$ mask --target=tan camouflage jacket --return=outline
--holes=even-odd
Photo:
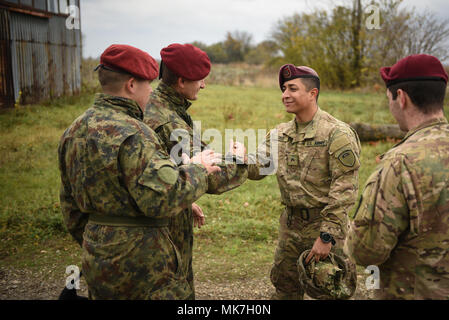
[[[62,185],[60,195],[61,206],[67,229],[81,245],[83,231],[90,212],[114,216],[145,216],[157,218],[163,218],[175,216],[197,199],[207,190],[207,172],[203,165],[184,165],[178,167],[172,163],[155,132],[142,122],[143,114],[136,102],[128,99],[102,94],[98,94],[92,107],[74,121],[61,138],[58,150],[60,172]]]
[[[362,265],[377,265],[380,270],[381,289],[376,292],[378,297],[386,299],[449,299],[449,127],[446,118],[430,120],[407,133],[405,138],[382,157],[382,161],[368,179],[354,216],[345,246],[346,253],[354,258],[356,262]]]
[[[254,180],[262,179],[266,175],[261,175],[260,171],[269,158],[275,161],[277,156],[278,165],[276,174],[281,193],[282,202],[287,206],[306,208],[322,208],[321,212],[322,220],[320,231],[329,233],[338,239],[344,239],[347,225],[347,215],[357,198],[358,186],[358,175],[360,148],[360,143],[356,132],[343,122],[336,119],[326,112],[319,108],[311,122],[302,130],[298,133],[295,120],[276,126],[277,132],[274,136],[278,144],[278,154],[272,155],[270,151],[270,132],[265,141],[258,149],[257,164],[250,164],[248,168],[248,178]],[[249,161],[254,161],[254,157],[249,156]]]

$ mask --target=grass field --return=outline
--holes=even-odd
[[[63,270],[70,264],[80,265],[80,250],[76,247],[63,226],[58,197],[60,183],[57,162],[57,147],[59,139],[66,127],[93,102],[93,94],[85,94],[78,97],[66,98],[46,104],[22,107],[0,113],[0,267],[17,268],[39,268],[51,264]],[[278,219],[282,209],[276,178],[271,176],[257,182],[249,181],[239,188],[219,196],[205,195],[197,202],[206,214],[206,225],[195,232],[194,266],[197,282],[212,281],[223,282],[241,279],[266,278],[272,261],[277,237]],[[215,128],[223,132],[225,128],[236,129],[270,129],[279,123],[291,120],[292,116],[284,112],[279,90],[274,88],[240,87],[210,85],[199,94],[199,99],[189,110],[193,119],[202,121],[202,129]],[[389,112],[384,94],[324,92],[320,95],[319,106],[343,121],[356,121],[372,123],[395,123]],[[361,187],[376,164],[376,156],[385,152],[392,146],[393,142],[381,142],[362,145],[360,180]],[[65,277],[61,270],[61,279]]]

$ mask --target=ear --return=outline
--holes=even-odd
[[[180,77],[178,77],[177,80],[177,85],[180,89],[184,89],[185,85],[185,81],[184,78]]]
[[[397,92],[397,99],[399,103],[400,108],[403,110],[407,108],[410,104],[410,99],[407,93],[401,89],[398,89]]]
[[[134,77],[131,77],[130,79],[125,82],[125,90],[127,93],[131,93],[131,94],[135,93],[136,89],[136,81]]]
[[[311,94],[313,99],[316,100],[316,98],[318,94],[318,92],[319,92],[317,88],[314,88],[310,90],[310,94]]]

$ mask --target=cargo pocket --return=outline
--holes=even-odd
[[[150,291],[148,298],[150,300],[187,300],[193,298],[193,293],[186,279],[171,279],[166,282],[162,284],[155,290]]]
[[[273,286],[277,287],[279,282],[279,278],[281,273],[280,267],[283,261],[281,258],[279,261],[275,261],[270,272],[270,279]]]
[[[174,270],[170,270],[174,275],[176,278],[184,276],[182,274],[182,261],[181,256],[178,250],[172,240],[169,234],[169,233],[164,230],[163,232],[166,238],[169,242],[171,247],[172,252],[174,255],[174,260],[175,258],[174,264],[175,262],[175,268]]]

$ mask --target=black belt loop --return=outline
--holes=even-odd
[[[306,208],[301,208],[300,211],[301,218],[306,221],[308,221],[310,218],[309,210]]]

